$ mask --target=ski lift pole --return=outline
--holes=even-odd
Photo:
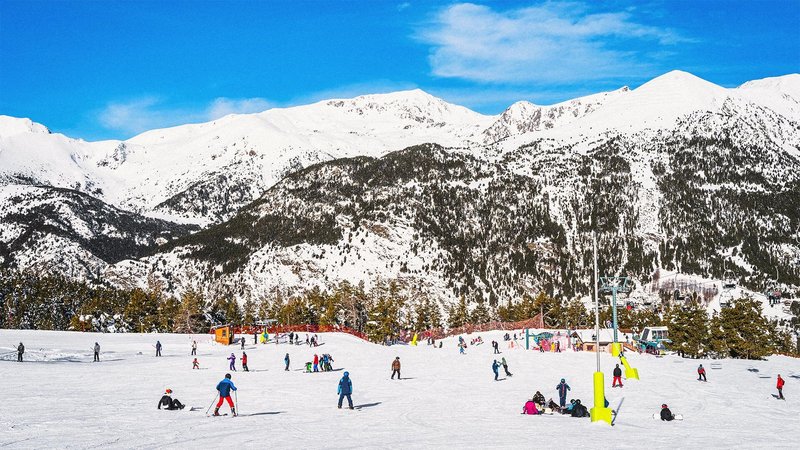
[[[595,308],[595,346],[597,365],[597,371],[593,374],[594,400],[594,405],[590,412],[592,422],[604,421],[610,425],[612,424],[612,414],[611,409],[605,406],[604,383],[604,375],[601,370],[600,361],[600,355],[599,318],[599,294],[598,296],[599,283],[597,263],[597,245],[596,234],[593,230],[594,272],[593,280],[594,284]]]

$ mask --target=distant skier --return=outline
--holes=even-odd
[[[320,357],[316,354],[315,353],[313,360],[313,372],[318,372],[319,358]]]
[[[396,357],[391,366],[392,370],[391,379],[394,379],[396,373],[399,381],[401,378],[400,373],[401,365],[399,357],[400,356]]]
[[[339,397],[338,404],[338,408],[341,409],[342,407],[343,399],[346,397],[348,401],[349,409],[354,409],[352,400],[351,396],[352,392],[352,383],[349,377],[349,372],[345,371],[338,385],[338,393]]]
[[[309,345],[310,347],[310,343],[308,334],[306,334],[305,337],[305,341],[306,345]]]
[[[660,417],[662,421],[670,421],[674,420],[675,416],[672,414],[670,410],[666,404],[662,404],[661,408]]]
[[[237,391],[237,389],[231,380],[231,374],[226,374],[224,379],[217,384],[216,388],[219,393],[219,399],[217,403],[216,407],[214,411],[214,416],[219,416],[219,409],[222,405],[224,400],[227,402],[231,409],[232,414],[235,416],[236,415],[235,406],[231,397],[230,394],[231,391]]]
[[[777,385],[776,385],[778,392],[778,399],[785,399],[782,392],[783,387],[785,383],[784,379],[782,378],[780,374],[778,374],[777,379]]]
[[[465,344],[459,344],[459,352],[461,355],[465,355]],[[441,345],[441,342],[440,343]]]
[[[98,342],[95,342],[93,350],[94,350],[94,358],[93,362],[98,362],[100,361],[99,356],[100,350],[100,346]]]
[[[697,370],[698,376],[698,381],[707,381],[706,376],[706,371],[702,364],[700,364]]]
[[[158,410],[162,409],[162,405],[167,410],[182,410],[185,406],[178,399],[174,399],[171,397],[172,393],[172,389],[166,389],[165,394],[161,398],[158,404]]]
[[[245,348],[245,340],[244,336],[243,336],[240,341],[241,343],[241,349],[244,350]]]
[[[294,340],[294,332],[290,332],[289,335],[289,343],[292,344],[293,344]]]
[[[162,344],[159,342],[161,341],[157,341],[155,348],[156,348],[156,357],[161,357]]]
[[[499,349],[499,343],[495,341],[492,341],[492,345],[494,350],[494,354],[500,354]]]
[[[243,354],[242,359],[241,357],[242,363],[243,371],[248,372],[249,372],[249,369],[247,364],[248,358],[246,352],[243,352]]]
[[[497,360],[495,358],[494,362],[493,360],[492,369],[494,373],[494,380],[497,381],[498,381],[499,371],[499,365]]]
[[[25,348],[22,342],[20,342],[17,348],[18,358],[18,362],[23,362],[23,355],[25,351]]]
[[[511,377],[514,375],[509,371],[507,362],[505,358],[506,357],[502,357],[500,362],[504,370],[507,377]]]
[[[236,370],[235,366],[236,358],[234,353],[230,353],[232,354],[227,358],[230,362],[230,364],[229,369],[233,371],[237,371]]]
[[[290,362],[290,358],[289,353],[286,353],[284,360],[285,364],[285,371],[289,371]]]
[[[571,389],[567,383],[566,383],[564,378],[562,378],[556,389],[557,389],[559,393],[560,405],[561,408],[564,408],[566,404],[566,400],[567,392]]]
[[[191,348],[191,356],[196,356],[197,352],[197,345],[196,341],[193,340]]]
[[[199,362],[197,358],[195,357],[193,361],[193,365],[192,369],[200,369],[199,364]]]
[[[617,363],[616,366],[613,371],[613,378],[612,387],[616,387],[618,382],[619,383],[619,387],[623,387],[622,381],[621,378],[622,373],[621,369]]]

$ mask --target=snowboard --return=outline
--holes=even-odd
[[[678,421],[682,421],[683,419],[682,415],[680,414],[673,414],[674,418],[674,420]],[[661,420],[660,413],[654,413],[652,416],[652,418],[657,420]]]

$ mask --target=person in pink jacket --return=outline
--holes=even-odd
[[[523,408],[523,414],[530,415],[536,415],[540,414],[534,401],[531,399],[526,402]]]

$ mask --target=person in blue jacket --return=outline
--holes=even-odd
[[[557,389],[559,393],[560,405],[561,408],[564,408],[566,404],[566,399],[567,393],[570,389],[569,385],[566,383],[564,377],[559,384],[556,389]]]
[[[289,353],[286,353],[284,360],[285,364],[285,371],[289,371],[290,362],[290,358]]]
[[[494,380],[496,381],[498,380],[499,372],[499,365],[497,361],[498,360],[494,360],[492,365],[492,369],[494,373]]]
[[[227,373],[222,381],[220,381],[216,387],[219,393],[219,399],[217,403],[216,407],[214,411],[214,416],[219,416],[219,409],[222,405],[226,400],[231,409],[231,411],[234,416],[236,415],[235,406],[231,397],[230,394],[231,391],[236,391],[237,389],[231,380],[231,374]]]
[[[160,340],[158,340],[155,347],[156,349],[156,356],[158,357],[162,356],[161,353],[162,347],[162,343],[161,345]]]
[[[339,399],[338,404],[338,408],[341,409],[342,407],[343,399],[346,397],[348,401],[349,409],[354,409],[352,400],[351,396],[352,392],[352,383],[349,377],[349,372],[345,371],[339,383],[338,388]]]

